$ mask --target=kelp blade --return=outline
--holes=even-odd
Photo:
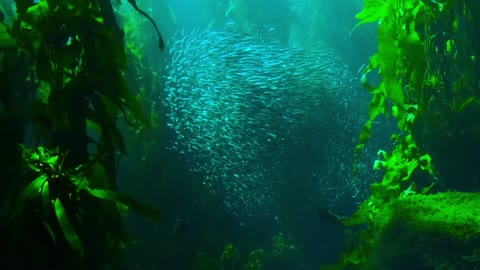
[[[86,191],[91,195],[98,198],[107,200],[111,200],[122,204],[127,206],[149,218],[155,220],[159,219],[160,215],[158,211],[154,208],[144,203],[139,201],[132,197],[126,194],[119,192],[108,190],[86,188]]]
[[[65,237],[65,238],[72,248],[73,250],[77,251],[81,254],[83,254],[83,247],[80,239],[78,235],[75,231],[68,218],[68,216],[60,200],[56,199],[57,200],[52,201],[59,224],[62,231]]]

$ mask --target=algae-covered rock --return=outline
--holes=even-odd
[[[480,234],[480,193],[447,192],[430,195],[413,195],[400,199],[393,200],[385,205],[385,209],[380,210],[374,221],[379,230],[385,230],[398,222],[405,222],[413,229],[420,233],[425,232],[437,233],[455,240],[468,241],[477,239]]]
[[[445,192],[428,195],[415,194],[392,200],[369,212],[364,210],[361,215],[369,215],[365,218],[367,227],[362,232],[359,239],[355,239],[350,248],[344,255],[341,264],[335,269],[480,269],[480,193]],[[362,220],[358,215],[354,221]],[[369,206],[365,203],[364,208]]]

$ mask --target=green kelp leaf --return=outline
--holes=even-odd
[[[401,84],[397,80],[393,80],[385,78],[384,82],[387,95],[388,98],[396,105],[400,108],[404,108],[404,96],[402,90]]]
[[[63,233],[65,238],[72,248],[74,250],[82,254],[84,253],[81,241],[78,235],[75,231],[62,204],[61,201],[57,198],[58,199],[52,200],[52,204],[54,207],[57,218],[59,222],[60,227]]]
[[[7,30],[7,26],[4,23],[0,22],[0,50],[16,48],[16,40],[11,37]]]
[[[120,192],[109,190],[86,188],[85,190],[91,195],[100,199],[111,200],[123,204],[136,211],[151,219],[156,220],[160,218],[159,212],[154,208],[142,202],[141,202],[130,196]]]
[[[467,107],[471,105],[476,105],[476,106],[480,105],[480,100],[476,97],[469,97],[468,99],[464,101],[459,105],[454,106],[454,109],[459,112],[463,110]]]
[[[401,199],[405,198],[410,195],[416,194],[417,193],[416,188],[416,186],[414,182],[412,182],[409,187],[401,192],[399,198]]]
[[[356,147],[354,157],[357,162],[359,157],[363,150],[366,142],[372,137],[372,126],[374,121],[378,115],[382,114],[386,114],[386,103],[385,101],[386,99],[383,93],[380,91],[374,95],[370,103],[369,108],[370,119],[365,124],[361,131],[358,143]],[[354,166],[354,172],[357,172],[356,166]]]
[[[29,148],[22,144],[19,144],[20,149],[21,147],[22,153],[22,157],[26,164],[28,168],[36,172],[41,172],[41,168],[39,168],[39,161],[41,161],[41,158],[39,154],[32,149]]]
[[[101,135],[102,128],[99,124],[95,122],[90,120],[91,119],[86,119],[86,123],[87,129],[92,131],[99,135],[100,133]]]
[[[418,159],[420,168],[425,171],[426,171],[436,180],[438,180],[438,173],[436,170],[436,169],[432,163],[431,164],[432,159],[429,154],[424,154]]]
[[[400,180],[405,181],[409,180],[412,174],[417,167],[418,167],[419,163],[417,160],[413,160],[403,165],[405,166],[406,174],[406,175]]]
[[[355,25],[354,29],[359,26],[366,23],[375,22],[383,18],[387,15],[388,10],[386,5],[389,4],[382,0],[365,0],[363,10],[354,17],[361,21]]]
[[[50,225],[46,222],[42,220],[42,222],[47,231],[52,239],[52,240],[55,246],[56,244],[56,237]]]
[[[89,186],[90,184],[87,178],[83,175],[71,175],[70,178],[71,182],[73,183],[76,188],[77,191],[82,190]]]
[[[394,170],[390,170],[385,173],[381,183],[383,185],[388,186],[396,184],[401,176],[402,175],[400,170],[392,169]]]
[[[47,183],[47,176],[41,175],[30,183],[22,190],[20,194],[17,198],[12,212],[9,218],[14,223],[16,219],[25,214],[24,211],[31,211],[32,209],[30,209],[32,204],[38,207],[38,202],[40,201],[41,197],[42,190],[42,186]],[[26,215],[30,215],[30,212],[29,213]],[[33,209],[34,211],[38,209]]]
[[[364,126],[360,134],[359,142],[363,143],[367,141],[371,138],[372,134],[372,126],[373,122],[370,120]]]
[[[46,150],[43,146],[38,146],[37,149],[38,155],[39,153],[40,160],[44,160],[42,159],[47,155]]]
[[[47,163],[53,167],[53,166],[57,164],[58,158],[60,156],[56,155],[54,156],[48,157],[47,162]]]
[[[385,96],[382,94],[375,94],[372,99],[369,106],[369,112],[370,118],[363,128],[360,135],[360,139],[359,143],[364,143],[370,139],[372,135],[372,125],[374,120],[381,114],[385,114],[386,110],[385,109]]]
[[[371,216],[372,212],[374,212],[375,208],[374,204],[368,200],[366,200],[360,204],[356,212],[350,217],[342,222],[345,226],[354,226],[364,224],[368,222],[369,220],[369,216]]]
[[[116,206],[119,212],[122,217],[126,217],[128,213],[129,208],[126,205],[116,202]]]
[[[427,194],[430,190],[436,183],[434,182],[430,185],[425,187],[424,186],[420,192],[420,194]]]
[[[104,18],[97,16],[92,15],[92,18],[98,22],[98,23],[103,24],[104,24]]]
[[[368,221],[368,220],[367,216],[359,214],[357,214],[350,217],[345,221],[342,223],[346,226],[355,226],[367,223]]]
[[[106,117],[104,117],[105,113],[104,108],[97,107],[95,110],[90,110],[88,114],[88,120],[99,125],[102,129],[102,134],[101,132],[102,139],[106,139],[106,140],[114,145],[122,154],[126,152],[126,146],[124,141],[123,136],[118,127],[111,121]]]
[[[46,82],[42,80],[40,83],[38,90],[38,97],[41,103],[48,104],[51,92],[51,88],[50,83]]]
[[[457,94],[463,92],[468,89],[468,85],[474,81],[471,75],[466,74],[462,74],[460,78],[454,82],[453,87],[454,92],[455,90],[455,94]],[[434,77],[435,79],[436,77],[436,76]],[[436,84],[439,85],[439,83]],[[434,76],[430,76],[432,77]]]
[[[47,181],[45,181],[40,191],[41,194],[42,208],[44,210],[48,209],[50,206],[50,195],[49,182]]]
[[[23,20],[36,29],[38,25],[39,27],[40,22],[44,20],[44,18],[48,16],[50,12],[50,9],[48,1],[43,0],[32,6],[28,7],[28,8],[24,17]]]
[[[384,95],[382,94],[375,94],[372,99],[370,103],[369,108],[370,121],[374,121],[378,115],[385,114],[386,114],[385,103],[386,99]]]
[[[24,189],[19,197],[19,201],[23,201],[27,199],[37,198],[40,199],[40,197],[36,197],[41,194],[43,186],[47,182],[48,178],[46,175],[41,175],[38,177],[29,184]]]
[[[97,50],[99,54],[98,61],[99,65],[104,67],[105,69],[112,68],[116,68],[127,69],[127,62],[125,48],[122,42],[118,38],[115,31],[109,26],[99,22],[93,18],[92,18],[89,23],[93,28],[94,34],[92,35],[96,38],[93,41]],[[90,41],[90,38],[86,39]]]
[[[23,144],[20,143],[18,144],[22,151],[22,156],[25,158],[23,159],[28,159],[33,153],[34,151],[32,149],[28,147]]]
[[[106,171],[100,160],[99,161],[89,168],[89,170],[85,172],[85,176],[87,177],[89,182],[91,183],[93,187],[101,189],[111,189],[112,187],[110,184],[112,179],[109,179],[109,176]]]
[[[117,107],[123,106],[127,107],[136,122],[137,126],[139,124],[143,125],[147,127],[150,123],[148,117],[145,116],[142,105],[135,95],[132,92],[125,77],[120,73],[116,73],[114,76],[114,81],[118,90],[115,94],[118,95],[119,91],[120,95],[122,99],[120,103],[114,98],[110,96],[108,97],[113,103],[117,105]],[[125,118],[127,117],[123,111]],[[127,120],[127,124],[131,125]]]
[[[118,117],[120,110],[124,105],[124,104],[120,97],[112,96],[112,98],[110,98],[102,93],[98,93],[100,98],[102,102],[101,104],[102,108],[101,109],[105,112],[106,118],[110,119],[111,121],[115,121]],[[116,91],[114,95],[119,95]]]

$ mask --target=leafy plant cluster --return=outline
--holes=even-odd
[[[290,256],[294,254],[298,251],[297,247],[293,244],[291,239],[285,234],[282,232],[278,232],[273,238],[273,248],[272,255],[275,257],[280,258],[284,258]]]
[[[424,198],[429,198],[433,186],[443,179],[433,163],[443,157],[436,157],[435,161],[427,152],[433,149],[431,141],[436,141],[435,135],[447,133],[451,125],[441,126],[453,121],[469,107],[476,106],[478,93],[474,89],[477,82],[472,78],[478,65],[475,49],[468,41],[460,38],[475,21],[470,11],[476,6],[461,0],[429,1],[425,0],[365,0],[363,10],[356,16],[360,21],[356,27],[366,23],[378,22],[378,51],[370,59],[370,63],[365,69],[361,82],[373,96],[369,108],[369,119],[361,132],[357,149],[357,158],[372,135],[372,123],[380,116],[392,116],[396,119],[399,132],[391,136],[394,147],[391,152],[380,150],[374,166],[375,170],[384,169],[383,181],[372,184],[371,196],[363,203],[352,217],[344,222],[347,226],[366,224],[366,228],[361,234],[360,238],[344,256],[337,268],[342,268],[350,265],[365,267],[375,250],[383,230],[381,224],[389,224],[395,220],[396,215],[412,220],[421,220],[420,212],[412,211],[408,217],[397,212],[388,216],[392,205],[406,207],[413,204],[423,204]],[[436,224],[443,224],[444,218],[435,215],[425,228]],[[373,85],[369,82],[374,74],[381,78],[380,83]],[[446,204],[451,203],[451,196],[439,196]],[[440,143],[448,144],[450,140],[444,140],[440,137]],[[434,211],[431,204],[428,211]],[[443,159],[456,158],[448,156]]]
[[[203,252],[198,252],[196,260],[195,269],[211,269],[232,270],[236,269],[253,270],[260,270],[265,269],[265,265],[274,262],[278,262],[281,264],[296,258],[297,252],[297,247],[292,243],[292,239],[284,232],[279,232],[272,237],[272,244],[271,249],[258,248],[250,251],[247,258],[245,260],[241,255],[239,249],[234,245],[230,243],[225,246],[219,259],[212,258]]]
[[[153,219],[157,219],[159,215],[155,209],[125,194],[116,191],[116,177],[118,158],[126,153],[126,146],[117,122],[121,120],[135,128],[149,128],[150,120],[145,116],[142,106],[132,91],[126,76],[127,60],[123,37],[124,33],[117,23],[110,1],[104,0],[87,1],[69,0],[15,0],[16,16],[11,26],[0,21],[0,75],[2,83],[0,94],[0,124],[6,128],[1,130],[3,152],[0,157],[3,184],[1,201],[7,210],[7,217],[2,224],[7,250],[3,251],[5,261],[18,268],[45,267],[51,269],[96,269],[113,266],[121,254],[125,245],[133,241],[124,231],[121,216],[129,208],[136,210]],[[149,18],[136,4],[134,0],[128,1],[136,10]],[[159,33],[159,47],[163,49],[163,40]]]

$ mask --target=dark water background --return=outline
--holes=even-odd
[[[195,260],[201,252],[218,261],[226,244],[231,243],[239,249],[241,261],[245,264],[249,251],[262,247],[267,253],[265,269],[316,269],[320,266],[337,262],[345,239],[343,227],[323,220],[318,210],[326,207],[318,201],[309,201],[305,199],[315,192],[300,183],[288,185],[278,214],[286,217],[279,223],[275,216],[265,217],[251,216],[241,220],[224,209],[222,195],[212,196],[207,188],[201,184],[203,175],[190,172],[184,156],[167,149],[173,133],[166,129],[162,132],[162,140],[147,160],[142,160],[141,143],[132,133],[127,138],[130,148],[129,155],[121,161],[119,188],[154,205],[162,212],[161,222],[151,223],[132,213],[128,220],[129,230],[140,240],[139,245],[129,248],[127,269],[195,269]],[[375,25],[364,26],[350,33],[357,21],[354,17],[362,8],[362,1],[311,1],[263,0],[227,1],[197,0],[153,1],[137,1],[141,7],[153,15],[167,41],[167,51],[175,39],[175,33],[182,30],[189,32],[193,29],[204,29],[228,23],[267,25],[275,28],[290,45],[298,46],[321,42],[338,52],[354,74],[376,50]],[[293,256],[280,260],[267,259],[272,248],[272,237],[280,231],[287,231],[298,250]],[[343,215],[351,214],[360,200],[352,198],[337,204],[334,210]],[[149,61],[164,63],[168,58],[167,54],[153,50],[144,52]],[[381,131],[375,129],[376,135],[371,143],[375,149],[387,143]],[[304,152],[299,151],[284,158],[292,161],[292,166],[299,166],[294,160],[302,160]],[[227,17],[225,12],[236,2],[243,7],[241,16],[231,11]],[[365,116],[368,106],[368,95],[365,94]],[[343,150],[350,154],[352,149],[339,149],[339,156]],[[296,174],[287,179],[296,180]]]

